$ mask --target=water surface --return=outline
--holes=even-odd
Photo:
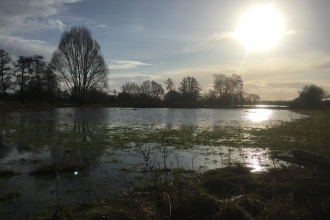
[[[115,188],[126,187],[123,179],[127,178],[134,182],[142,175],[143,161],[142,149],[151,149],[150,157],[160,168],[164,166],[164,157],[157,139],[148,143],[143,143],[140,147],[126,135],[129,131],[151,130],[168,129],[201,130],[205,129],[218,130],[224,128],[258,127],[263,128],[284,122],[293,120],[304,116],[288,110],[262,109],[163,109],[104,108],[90,109],[70,108],[59,108],[52,111],[38,112],[10,113],[2,115],[1,121],[0,154],[0,167],[20,172],[20,174],[9,178],[1,178],[0,186],[1,194],[6,194],[6,192],[16,191],[21,194],[17,201],[10,204],[2,204],[2,209],[6,210],[3,216],[9,219],[19,216],[30,216],[35,217],[39,212],[57,204],[68,204],[96,197],[104,197],[112,192]],[[263,171],[274,162],[268,158],[269,149],[265,149],[232,147],[224,145],[213,146],[200,144],[192,144],[183,148],[176,148],[170,145],[166,146],[168,153],[165,164],[169,168],[174,169],[179,168],[204,171],[210,169],[223,167],[236,162],[244,163],[255,171]],[[30,176],[29,172],[44,164],[55,163],[60,164],[67,161],[86,165],[89,169],[85,171],[76,170],[70,173],[60,174],[56,177],[50,177]],[[125,140],[122,145],[113,142],[121,140]],[[116,139],[110,139],[116,135],[121,135]],[[107,138],[107,142],[102,141]],[[54,139],[55,134],[58,138]]]

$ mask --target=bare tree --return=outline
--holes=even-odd
[[[213,87],[216,92],[218,95],[218,97],[222,97],[225,89],[225,86],[228,80],[227,81],[227,76],[224,74],[216,74],[212,76],[214,77],[214,79],[213,83]]]
[[[145,80],[147,81],[142,82],[140,86],[139,87],[139,93],[141,93],[146,96],[149,97],[151,96],[151,84],[150,80]]]
[[[168,79],[164,82],[166,90],[169,91],[175,90],[175,88],[173,80],[170,78],[166,78]]]
[[[24,103],[25,99],[24,93],[32,71],[31,64],[32,66],[32,57],[30,57],[20,56],[15,66],[16,66],[15,74],[16,80],[16,84],[20,94],[20,102],[23,103]]]
[[[51,64],[55,71],[59,76],[59,78],[64,85],[69,89],[77,104],[83,104],[87,92],[92,89],[101,88],[105,88],[107,85],[107,77],[108,69],[101,52],[99,44],[94,39],[93,41],[91,33],[86,27],[72,27],[70,31],[66,31],[62,34],[58,49],[54,52],[51,60]]]
[[[31,68],[32,70],[30,73],[31,81],[39,97],[39,100],[42,104],[43,99],[43,95],[44,77],[47,65],[45,61],[44,62],[44,57],[40,55],[34,55],[32,58]]]
[[[214,89],[217,93],[219,98],[221,99],[221,98],[230,96],[233,93],[239,93],[243,88],[243,82],[240,75],[234,74],[231,76],[227,76],[224,74],[216,74],[212,76],[214,77],[213,86]]]
[[[164,90],[161,84],[158,83],[154,81],[151,81],[151,87],[150,94],[152,99],[156,100],[160,98],[160,95],[161,97],[164,93]]]
[[[7,90],[11,87],[12,83],[11,79],[13,75],[13,62],[12,58],[8,52],[2,49],[0,49],[0,89],[3,93],[5,99],[7,95],[6,89]]]
[[[154,81],[147,80],[143,82],[142,82],[139,88],[140,95],[143,96],[147,97],[148,99],[155,100],[159,99],[160,96],[164,94],[164,90],[162,87],[162,85]]]
[[[136,83],[132,82],[129,82],[125,83],[125,84],[121,86],[121,90],[123,94],[124,93],[129,94],[133,96],[137,96],[139,92],[140,88],[139,87]]]
[[[261,100],[260,96],[256,94],[250,93],[248,93],[247,95],[246,93],[245,100],[248,104],[252,104],[255,105],[256,103],[257,102]]]
[[[47,66],[45,69],[43,77],[44,87],[43,85],[45,92],[47,99],[48,97],[48,102],[53,103],[56,91],[60,88],[58,86],[58,81],[56,76],[53,71],[53,69],[49,66],[51,65],[47,65]]]
[[[196,101],[199,96],[200,92],[202,89],[198,81],[193,77],[190,77],[188,76],[183,78],[182,82],[180,82],[180,85],[179,90],[182,94],[184,99],[185,98],[188,101]]]

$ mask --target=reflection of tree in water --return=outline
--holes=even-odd
[[[0,128],[0,158],[5,158],[13,149],[17,149],[19,154],[30,153],[38,155],[42,154],[47,156],[47,151],[49,151],[49,158],[60,162],[72,162],[90,165],[98,159],[103,153],[103,148],[97,144],[103,141],[99,132],[102,127],[93,124],[92,126],[84,121],[75,122],[71,124],[58,124],[54,121],[40,122],[30,122],[21,117],[16,123],[6,122],[1,117]]]
[[[10,141],[6,140],[3,136],[4,136],[4,126],[5,118],[5,114],[1,114],[0,119],[1,120],[0,125],[0,159],[2,160],[10,153],[12,149],[10,147]]]
[[[75,122],[71,125],[66,128],[63,132],[68,132],[73,135],[68,136],[69,139],[65,141],[74,145],[70,146],[62,146],[58,144],[53,145],[50,149],[51,157],[54,160],[58,162],[72,162],[82,164],[89,166],[95,164],[100,156],[102,156],[104,151],[103,151],[102,147],[96,145],[94,148],[94,145],[99,141],[96,139],[100,137],[94,135],[96,134],[100,128],[96,126],[90,126],[87,122],[83,121],[84,122]],[[82,143],[80,147],[79,143]],[[86,142],[91,144],[86,144]]]

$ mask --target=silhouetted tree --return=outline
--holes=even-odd
[[[164,97],[164,102],[169,103],[177,103],[182,101],[182,95],[178,92],[174,90],[171,90],[167,92]]]
[[[231,76],[227,76],[224,74],[216,74],[212,76],[214,77],[214,79],[213,83],[213,87],[217,94],[218,100],[219,100],[221,105],[225,105],[225,106],[234,104],[234,100],[233,98],[238,95],[235,95],[241,93],[243,89],[243,82],[240,75],[234,74]]]
[[[182,82],[180,82],[180,87],[178,88],[179,90],[182,94],[184,101],[189,102],[195,102],[199,96],[200,92],[202,89],[198,81],[193,77],[190,77],[188,76],[183,78]]]
[[[44,62],[44,57],[40,55],[35,55],[32,57],[31,70],[32,70],[30,73],[31,83],[33,87],[36,91],[38,95],[39,99],[39,100],[42,104],[43,100],[43,88],[45,85],[45,81],[44,83],[45,77],[45,73],[47,65],[45,61]]]
[[[17,88],[19,92],[20,100],[21,103],[24,103],[25,99],[24,93],[28,82],[29,81],[32,70],[31,66],[32,64],[32,57],[30,57],[20,56],[15,66],[16,66],[16,70],[15,75]]]
[[[54,52],[51,60],[51,64],[55,71],[59,76],[59,78],[70,91],[76,103],[83,104],[87,92],[92,89],[105,88],[107,85],[107,77],[108,69],[103,57],[99,44],[93,39],[90,31],[84,27],[72,27],[70,31],[66,31],[62,34],[58,49]]]
[[[313,108],[318,108],[322,106],[322,101],[328,97],[329,97],[329,92],[324,89],[315,85],[305,85],[302,90],[302,91],[299,92],[299,100],[304,104],[308,106],[306,107]]]
[[[136,83],[132,82],[129,82],[125,83],[125,84],[121,86],[121,90],[123,94],[124,93],[131,95],[133,97],[135,96],[136,97],[139,93],[140,88],[139,87]]]
[[[245,102],[248,104],[250,104],[255,105],[256,103],[256,102],[260,101],[260,96],[256,94],[250,93],[248,94],[246,94],[244,100],[245,98]]]
[[[5,99],[6,99],[7,93],[6,91],[12,86],[12,82],[11,79],[13,76],[13,60],[9,53],[6,51],[2,49],[0,49],[0,89],[3,93]]]
[[[139,90],[140,96],[141,97],[145,97],[145,98],[150,100],[151,101],[155,101],[160,99],[160,95],[161,97],[164,93],[164,90],[161,85],[154,81],[147,80],[143,82],[142,82],[138,90]],[[147,101],[149,100],[144,100]]]
[[[169,91],[175,90],[175,88],[173,80],[170,78],[166,78],[168,79],[164,82],[165,86],[165,88],[168,92]]]
[[[151,96],[153,100],[157,100],[161,98],[160,97],[164,95],[164,90],[161,84],[158,83],[154,81],[151,81]]]
[[[45,93],[46,98],[47,96],[48,102],[53,103],[56,95],[56,93],[59,89],[58,81],[56,76],[53,71],[53,70],[50,66],[48,64],[44,71],[43,80],[43,86]]]

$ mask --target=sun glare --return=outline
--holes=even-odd
[[[267,6],[260,6],[252,9],[242,16],[240,20],[237,28],[234,34],[235,38],[242,42],[243,44],[247,46],[249,50],[262,50],[267,49],[275,45],[279,41],[282,36],[283,28],[283,20],[281,16],[273,7]]]
[[[271,116],[273,112],[271,111],[273,110],[259,109],[255,109],[254,111],[250,112],[248,112],[247,117],[250,120],[255,123],[259,123],[260,122],[269,120],[269,119]]]

